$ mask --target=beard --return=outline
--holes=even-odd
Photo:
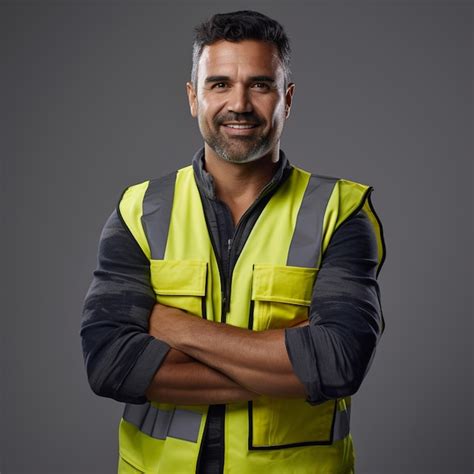
[[[227,115],[226,117],[215,117],[212,123],[212,129],[205,124],[200,123],[200,130],[204,140],[211,149],[222,159],[231,163],[247,163],[257,160],[266,154],[273,147],[272,138],[270,133],[257,133],[247,136],[239,136],[227,137],[221,130],[221,126],[224,122],[231,121],[239,121],[239,118]],[[255,115],[239,114],[241,121],[246,121],[256,123],[260,126],[262,122]]]
[[[262,135],[251,137],[234,137],[229,139],[216,132],[215,134],[211,134],[203,138],[208,145],[219,157],[228,162],[233,163],[247,163],[261,158],[270,148],[270,141],[268,136]]]

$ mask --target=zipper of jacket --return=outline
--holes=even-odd
[[[230,304],[232,280],[233,271],[237,261],[236,254],[236,249],[240,243],[242,236],[243,230],[251,214],[261,202],[263,199],[277,184],[272,181],[265,186],[255,201],[245,212],[240,219],[235,230],[232,238],[228,239],[227,246],[228,258],[229,264],[228,269],[228,273],[226,277],[225,293],[223,293],[221,322],[225,323],[227,314],[230,310]]]
[[[222,322],[226,322],[226,315],[229,310],[230,304],[230,296],[229,285],[230,287],[229,278],[231,265],[230,258],[231,250],[232,246],[233,238],[227,239],[227,260],[228,264],[226,278],[224,278],[225,283],[225,287],[223,287],[222,296],[222,309],[221,314],[222,314],[221,318]],[[234,234],[235,236],[235,231]]]
[[[204,211],[204,214],[209,236],[216,260],[218,268],[221,287],[221,322],[225,322],[225,315],[224,311],[225,301],[225,288],[227,285],[225,279],[225,272],[223,267],[222,260],[219,256],[219,254],[216,243],[213,236],[212,232],[210,231],[210,227],[206,213]],[[206,317],[207,320],[207,314]]]
[[[236,243],[239,245],[243,227],[243,222],[248,220],[249,215],[269,192],[275,187],[282,184],[282,181],[285,181],[284,174],[277,183],[271,181],[264,187],[259,195],[252,205],[247,209],[239,221],[235,230],[232,238],[227,241],[228,262],[229,262],[227,270],[223,268],[222,260],[219,256],[218,248],[212,234],[206,213],[204,212],[205,219],[208,230],[208,234],[214,251],[218,267],[221,286],[221,323],[225,323],[227,314],[230,310],[230,306],[231,286],[233,270],[236,262],[235,253]],[[227,205],[223,203],[229,213],[231,213]]]

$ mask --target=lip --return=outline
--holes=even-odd
[[[241,123],[229,123],[221,124],[221,126],[226,132],[227,133],[231,135],[249,135],[253,134],[256,129],[257,129],[259,125],[254,123],[245,123],[239,122]],[[252,125],[252,127],[250,128],[234,128],[229,125]]]

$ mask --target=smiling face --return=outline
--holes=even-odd
[[[246,163],[267,156],[278,156],[280,136],[282,132],[285,120],[289,115],[294,88],[294,84],[289,84],[285,91],[283,70],[275,45],[266,42],[251,40],[232,42],[222,40],[204,47],[198,64],[197,91],[189,81],[186,85],[192,117],[197,117],[200,130],[205,142],[205,154],[215,156],[232,163]]]

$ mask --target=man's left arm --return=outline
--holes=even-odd
[[[341,225],[334,235],[325,253],[314,288],[309,324],[292,328],[255,331],[204,320],[172,308],[156,305],[150,319],[150,334],[166,342],[171,346],[223,373],[247,389],[267,396],[293,398],[305,398],[311,403],[318,403],[327,399],[350,395],[356,391],[369,367],[375,348],[383,327],[376,273],[378,263],[377,244],[372,224],[362,211]]]

